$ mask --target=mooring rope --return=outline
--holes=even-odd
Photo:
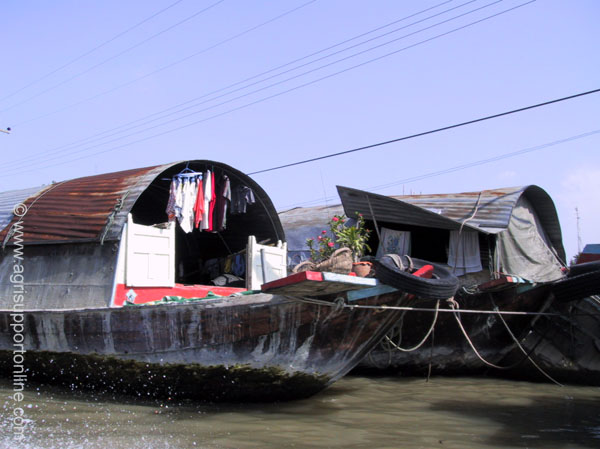
[[[511,330],[501,314],[498,315],[504,325],[507,331],[513,340],[516,345],[519,349],[539,372],[542,374],[552,382],[559,386],[565,386],[560,383],[553,378],[547,373],[535,362],[531,356],[531,353],[528,353],[522,346]],[[498,310],[497,306],[494,304],[495,310]]]
[[[402,348],[397,344],[386,334],[385,338],[388,343],[397,350],[404,352],[412,352],[420,348],[427,340],[433,331],[437,321],[439,309],[439,305],[440,301],[438,300],[436,303],[435,314],[431,326],[422,340],[422,341],[415,346],[411,348]],[[400,330],[401,333],[401,327]]]
[[[458,315],[457,309],[459,308],[458,303],[453,298],[449,298],[451,299],[447,300],[454,313],[453,315],[457,322],[463,334],[471,348],[475,354],[484,364],[497,369],[503,370],[510,369],[507,367],[502,367],[492,363],[484,359],[475,347],[472,341],[468,335]]]

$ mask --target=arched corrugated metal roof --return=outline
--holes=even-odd
[[[290,235],[297,229],[304,227],[323,227],[334,214],[344,213],[349,217],[353,217],[356,211],[362,213],[367,219],[372,220],[371,208],[377,220],[383,222],[391,222],[446,229],[459,229],[462,223],[466,221],[465,227],[485,233],[497,233],[507,229],[514,207],[521,196],[525,196],[534,207],[543,227],[559,256],[564,260],[565,256],[558,216],[553,202],[549,195],[537,185],[530,186],[494,189],[475,192],[444,194],[385,196],[356,189],[338,186],[338,192],[342,201],[342,206],[299,208],[280,213],[280,217],[285,229]]]
[[[14,208],[26,201],[30,197],[38,194],[43,190],[50,186],[39,186],[30,188],[8,191],[0,193],[0,230],[5,228],[12,220],[14,215],[13,212]]]
[[[13,237],[10,231],[13,224],[21,219],[21,226],[23,243],[28,244],[118,240],[129,213],[142,193],[159,177],[166,173],[176,172],[187,166],[210,166],[217,167],[251,188],[258,200],[264,207],[277,237],[283,240],[283,231],[272,202],[262,188],[249,177],[228,165],[213,161],[204,160],[184,161],[81,178],[55,183],[29,197],[24,203],[28,210],[22,217],[13,216],[11,221],[0,232],[0,241],[11,245]],[[156,205],[163,208],[167,205]]]
[[[399,196],[387,197],[363,191],[338,186],[338,190],[346,215],[351,216],[356,211],[362,213],[367,219],[372,219],[369,206],[369,200],[373,203],[382,198],[391,198],[382,203],[376,210],[371,203],[376,219],[382,221],[399,222],[404,223],[404,219],[409,220],[414,211],[414,205],[432,214],[419,214],[417,225],[427,227],[439,227],[451,229],[450,222],[460,225],[464,223],[468,227],[487,233],[498,233],[508,228],[513,209],[521,196],[526,197],[533,206],[548,237],[560,257],[565,261],[565,253],[563,245],[560,225],[555,206],[550,196],[541,188],[534,185],[529,186],[505,188],[462,193]]]

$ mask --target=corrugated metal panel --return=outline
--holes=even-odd
[[[498,189],[475,192],[448,194],[422,195],[396,196],[394,198],[402,201],[428,210],[460,223],[468,219],[468,223],[473,227],[487,230],[489,232],[497,232],[507,228],[515,204],[526,188],[522,187]]]
[[[0,193],[0,229],[2,229],[11,222],[13,215],[13,210],[15,206],[22,203],[28,199],[28,198],[37,194],[49,186],[39,186],[37,187],[9,191]]]
[[[117,238],[128,212],[139,195],[160,172],[170,165],[149,167],[87,177],[56,183],[35,194],[25,201],[27,212],[22,218],[23,242],[28,243],[42,243],[66,241],[98,240],[104,235],[108,240]],[[0,241],[4,241],[7,233],[11,226],[6,226],[0,233]],[[18,217],[12,217],[11,224],[18,221]],[[10,202],[9,196],[6,201]]]
[[[449,194],[397,196],[391,197],[399,203],[406,203],[433,212],[428,216],[419,214],[419,220],[404,221],[404,216],[408,209],[402,206],[399,211],[395,211],[392,203],[387,203],[388,209],[384,207],[380,210],[375,211],[376,218],[381,220],[430,227],[453,228],[445,227],[436,215],[442,216],[459,224],[464,223],[469,227],[488,233],[499,233],[508,227],[514,207],[521,196],[525,196],[533,206],[547,235],[561,260],[565,261],[565,253],[562,241],[562,234],[555,206],[551,198],[544,190],[537,186],[531,186],[496,189],[473,192]],[[359,204],[352,200],[345,201],[344,192],[359,192],[372,198],[380,197],[380,195],[337,186],[347,215],[352,214],[356,210],[370,217],[367,201]]]
[[[188,166],[217,168],[229,175],[233,182],[249,186],[254,191],[256,201],[263,206],[255,209],[255,220],[247,220],[248,231],[264,239],[266,234],[274,242],[284,238],[283,229],[270,199],[261,187],[249,177],[228,165],[208,160],[194,160],[129,170],[87,177],[56,183],[35,194],[25,201],[27,212],[22,218],[23,243],[32,244],[119,240],[128,214],[140,197],[160,175],[168,178]],[[0,244],[4,241],[12,226],[20,218],[13,216],[11,222],[0,231]],[[21,199],[22,194],[17,195],[7,192],[5,196],[7,207],[11,213],[14,205],[11,198]],[[167,204],[168,188],[165,188],[166,196],[163,204],[152,203],[150,207],[163,211]],[[13,243],[11,234],[6,244]],[[243,234],[244,242],[248,234]]]
[[[345,213],[348,217],[353,217],[357,212],[362,214],[366,219],[378,221],[452,230],[458,230],[462,223],[446,215],[447,211],[438,204],[436,208],[431,207],[431,203],[414,204],[399,199],[354,189],[337,186],[338,193],[342,201]],[[470,222],[463,227],[470,228],[474,227]],[[483,229],[476,229],[485,232]]]
[[[383,222],[387,221],[426,227],[433,227],[445,229],[459,229],[461,224],[467,220],[465,226],[483,233],[500,233],[508,227],[513,209],[521,196],[525,195],[534,207],[544,229],[559,256],[564,260],[565,256],[560,226],[554,203],[548,194],[541,187],[533,186],[504,188],[475,192],[444,194],[392,196],[388,197],[355,189],[338,186],[338,191],[343,204],[343,210],[340,206],[301,208],[280,213],[280,217],[287,234],[292,234],[294,229],[313,226],[323,226],[333,214],[344,213],[351,218],[355,212],[360,212],[368,219],[372,219],[369,206],[368,197],[376,219]]]

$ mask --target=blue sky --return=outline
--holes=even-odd
[[[0,190],[12,190],[83,176],[188,159],[211,159],[225,162],[247,173],[417,133],[590,90],[600,88],[600,3],[593,0],[415,1],[291,0],[265,1],[220,0],[38,1],[6,0],[0,20],[3,48],[0,75],[0,128],[12,127],[11,134],[0,133],[4,160],[0,172]],[[296,206],[337,203],[336,184],[389,194],[461,192],[537,183],[553,197],[559,213],[567,255],[572,258],[578,247],[575,207],[579,212],[581,243],[600,243],[600,93],[489,121],[360,152],[252,176],[265,188],[280,211]],[[447,170],[520,150],[540,148],[523,154],[454,171]],[[449,171],[410,182],[415,177]]]

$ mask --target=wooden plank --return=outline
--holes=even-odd
[[[323,273],[323,280],[331,282],[339,282],[347,284],[365,287],[371,287],[377,285],[378,281],[374,278],[367,278],[355,276],[341,274],[328,272]]]
[[[269,282],[262,285],[261,290],[264,292],[277,288],[283,287],[300,283],[306,281],[314,281],[316,282],[324,280],[321,272],[307,271],[302,272],[295,273],[286,277]]]
[[[350,302],[369,297],[380,295],[397,291],[397,289],[391,286],[384,284],[380,284],[370,288],[366,288],[359,290],[349,291],[347,294],[347,298],[349,302]]]
[[[305,271],[307,272],[296,273],[285,278],[270,282],[262,286],[262,291],[267,293],[309,296],[319,296],[332,294],[377,286],[379,282],[373,278],[364,278],[334,273]]]

